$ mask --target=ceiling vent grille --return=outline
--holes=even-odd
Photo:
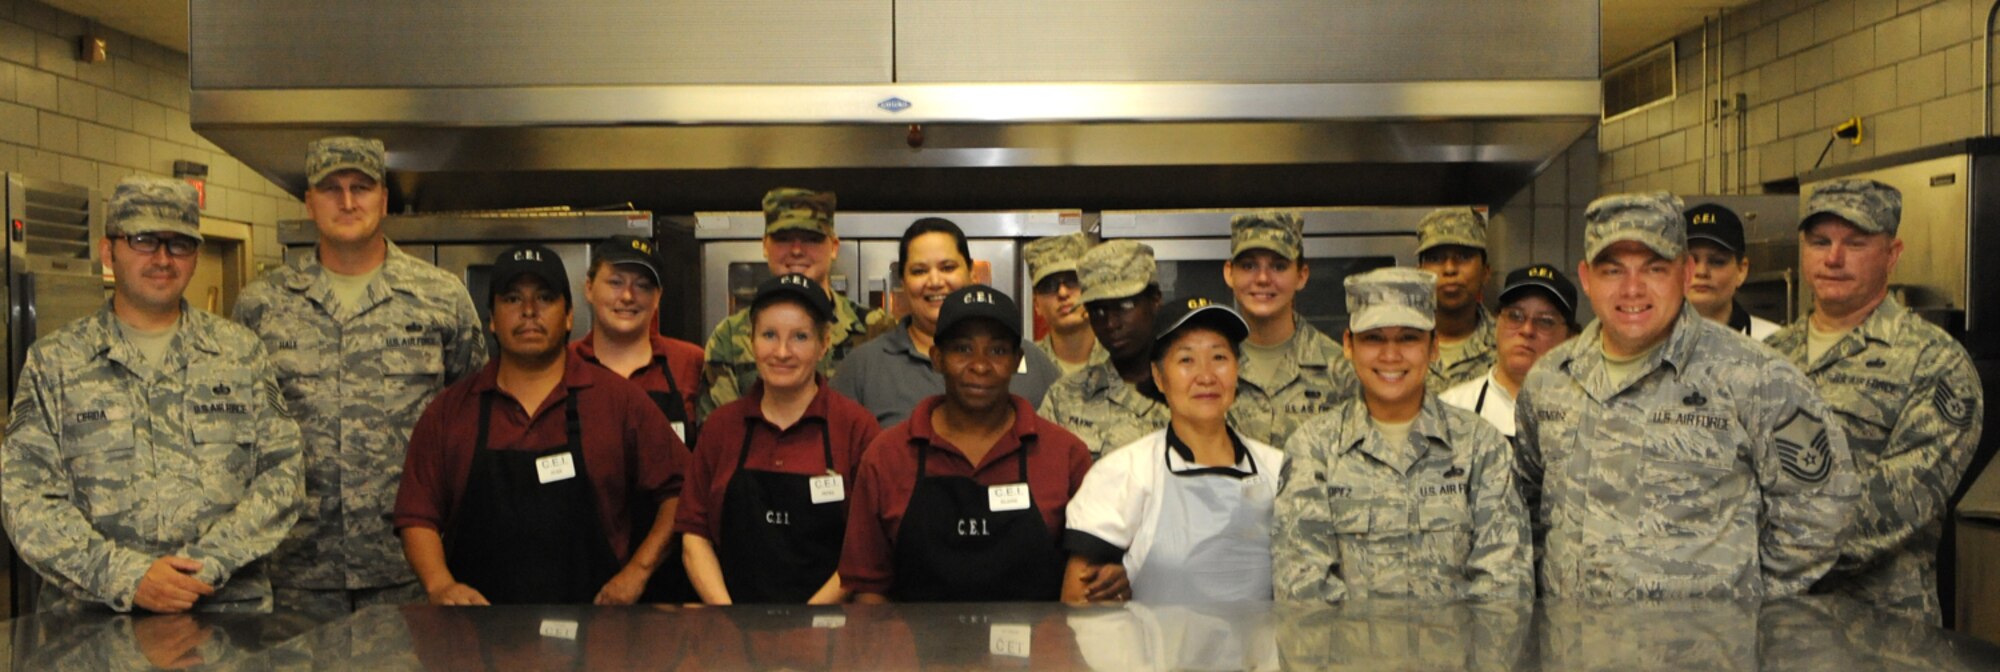
[[[1606,71],[1602,79],[1603,95],[1603,120],[1610,121],[1675,99],[1677,92],[1676,60],[1674,42],[1670,42]]]

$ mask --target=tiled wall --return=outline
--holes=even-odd
[[[31,0],[0,0],[0,171],[96,187],[108,194],[119,179],[137,172],[171,175],[175,160],[195,161],[209,166],[205,216],[253,224],[252,247],[259,262],[276,262],[280,253],[272,233],[277,219],[304,217],[299,201],[192,131],[189,120],[189,78],[187,54],[104,27]],[[94,65],[76,59],[77,40],[87,29],[108,39],[109,59]]]
[[[1535,263],[1552,264],[1574,279],[1574,267],[1583,254],[1583,214],[1589,202],[1599,195],[1599,149],[1597,133],[1593,132],[1582,137],[1563,154],[1556,157],[1531,185],[1497,208],[1489,223],[1489,263],[1494,272],[1485,297],[1494,300],[1507,271]],[[1579,320],[1588,321],[1590,314],[1588,304],[1580,308]]]
[[[1698,29],[1677,39],[1680,97],[1671,103],[1603,124],[1599,139],[1602,155],[1599,183],[1604,193],[1662,189],[1682,193],[1758,193],[1766,183],[1789,179],[1812,169],[1835,125],[1852,116],[1863,117],[1863,138],[1859,147],[1841,139],[1827,154],[1822,167],[1984,134],[1980,90],[1981,35],[1994,0],[1762,0],[1728,12],[1722,19],[1720,44],[1710,38],[1707,58],[1720,62],[1721,78],[1708,73],[1709,99],[1723,99],[1746,94],[1746,117],[1729,116],[1721,127],[1709,126],[1710,137],[1704,152],[1702,33]],[[1706,185],[1702,177],[1703,156],[1708,156]],[[1747,142],[1736,146],[1739,127]]]

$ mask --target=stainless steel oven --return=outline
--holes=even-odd
[[[839,212],[835,220],[841,242],[830,278],[833,289],[870,308],[885,308],[900,314],[902,303],[900,277],[897,267],[899,238],[911,223],[923,217],[940,217],[953,221],[966,233],[978,280],[1010,294],[1021,306],[1024,324],[1032,323],[1032,305],[1021,286],[1026,275],[1019,247],[1034,238],[1081,231],[1085,219],[1080,209],[998,212]],[[771,276],[761,245],[764,223],[762,212],[704,212],[695,214],[695,237],[701,241],[701,312],[704,338],[722,319],[748,303],[758,283]]]
[[[1343,279],[1351,274],[1388,266],[1415,266],[1418,223],[1434,208],[1387,207],[1383,208],[1296,208],[1304,221],[1304,255],[1312,275],[1296,301],[1297,310],[1318,329],[1336,337],[1346,329],[1347,319]],[[1158,261],[1162,293],[1170,298],[1196,295],[1229,302],[1233,296],[1223,277],[1223,266],[1230,261],[1229,220],[1246,209],[1219,210],[1141,211],[1106,211],[1101,214],[1099,230],[1102,239],[1139,238],[1153,248]]]

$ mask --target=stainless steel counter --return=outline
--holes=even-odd
[[[2000,646],[1890,617],[1843,599],[1813,598],[1753,604],[1710,602],[1592,606],[1566,603],[1438,604],[1377,603],[1339,607],[1255,604],[1184,606],[1127,605],[1075,608],[1054,604],[844,606],[823,608],[519,607],[480,608],[376,607],[324,625],[245,615],[147,616],[40,616],[8,623],[11,670],[116,670],[199,665],[225,669],[403,670],[834,669],[1001,668],[1125,670],[1173,669],[1810,670],[2000,670]]]

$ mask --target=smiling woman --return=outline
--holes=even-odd
[[[833,378],[833,388],[869,409],[885,428],[904,421],[921,400],[945,392],[945,378],[932,366],[932,351],[945,296],[973,282],[973,264],[964,232],[952,221],[933,217],[916,220],[903,233],[900,244],[900,265],[904,290],[911,302],[910,314],[896,328],[856,348],[843,361]],[[1062,372],[1054,360],[1039,348],[1024,347],[1013,392],[1037,403]]]

